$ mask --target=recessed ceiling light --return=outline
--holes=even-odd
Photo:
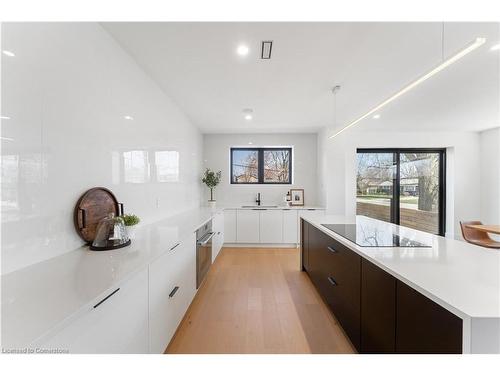
[[[373,119],[379,119],[381,117],[380,114],[375,114],[373,117]]]
[[[246,56],[249,52],[249,50],[248,46],[244,45],[239,45],[236,50],[238,55],[242,56]]]
[[[252,145],[254,143],[252,142],[248,142],[249,145]]]
[[[133,117],[129,115],[125,115],[124,118],[126,120],[134,120],[134,118]]]
[[[7,56],[11,57],[15,57],[15,55],[12,51],[4,50],[3,49],[2,53]]]
[[[1,140],[10,141],[14,141],[14,139],[9,137],[0,137]]]
[[[243,109],[243,111],[242,111],[244,115],[245,120],[252,120],[253,116],[253,110],[250,108],[245,108],[247,109]]]
[[[8,116],[0,116],[0,119],[5,120],[9,120],[12,119]]]
[[[500,50],[500,43],[498,43],[496,44],[491,47],[490,46],[490,51],[495,51]]]

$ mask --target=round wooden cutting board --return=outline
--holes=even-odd
[[[75,207],[74,214],[74,223],[76,231],[82,239],[88,243],[92,243],[95,237],[98,223],[104,218],[111,213],[114,213],[117,217],[120,213],[120,206],[114,194],[108,189],[101,187],[95,187],[85,192],[79,199]]]

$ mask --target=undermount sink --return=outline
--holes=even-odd
[[[245,208],[278,208],[278,206],[276,205],[259,205],[261,206],[255,205],[243,205],[240,207]]]

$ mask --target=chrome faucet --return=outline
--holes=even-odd
[[[256,202],[259,207],[261,204],[261,195],[259,192],[257,195]]]

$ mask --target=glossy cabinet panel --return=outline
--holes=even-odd
[[[283,243],[283,210],[263,210],[259,211],[260,215],[259,230],[259,237],[260,243],[267,244],[276,244]]]
[[[361,295],[361,352],[379,354],[395,352],[396,320],[396,279],[372,263],[364,259],[362,260]]]
[[[306,271],[310,271],[309,260],[309,232],[310,224],[305,221],[301,219],[300,225],[301,229],[301,252],[302,266],[302,270]]]
[[[461,319],[400,281],[397,281],[396,314],[396,352],[404,354],[458,354],[462,353],[462,335],[463,323]]]
[[[224,241],[228,243],[235,243],[237,240],[236,236],[237,232],[237,219],[236,210],[232,209],[225,209],[224,212]]]
[[[237,243],[260,243],[260,210],[237,210]]]
[[[71,353],[114,353],[118,354],[127,353],[148,353],[148,270],[144,269],[131,279],[125,282],[112,292],[95,301],[95,307],[90,307],[68,323],[50,338],[37,344],[41,348],[52,348],[67,349]]]
[[[301,209],[293,208],[228,208],[224,209],[224,242],[229,243],[254,244],[258,243],[263,244],[273,244],[298,245],[300,241],[299,237],[300,215],[306,209]],[[307,211],[325,211],[322,209],[313,209],[311,208]],[[253,233],[248,231],[254,231]]]
[[[195,235],[193,235],[170,252],[163,255],[149,266],[149,329],[150,349],[151,353],[163,353],[168,345],[196,292],[196,252]]]
[[[214,262],[216,258],[223,246],[224,242],[224,222],[225,218],[223,212],[218,212],[212,220],[212,229],[215,233],[212,239],[212,262]]]
[[[298,210],[284,209],[283,212],[283,243],[298,243],[298,227],[297,223],[298,217]]]

